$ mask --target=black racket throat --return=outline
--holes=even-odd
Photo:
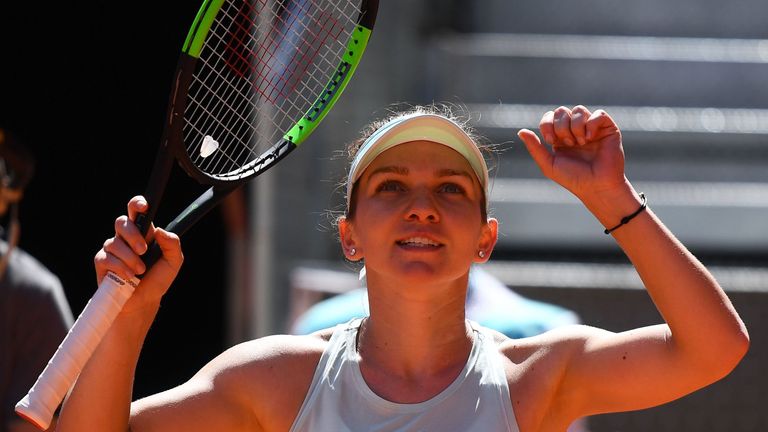
[[[236,183],[233,182],[221,185],[211,186],[163,229],[181,236],[185,233],[206,214],[223,201],[230,194],[244,185],[242,182]],[[147,269],[151,268],[162,256],[162,251],[155,241],[150,243],[147,252],[141,257]],[[149,220],[146,214],[139,214],[135,223],[139,225],[139,218],[148,228],[149,224]]]
[[[145,213],[139,214],[134,222],[145,237],[157,213],[158,205],[162,200],[167,185],[173,169],[174,160],[181,160],[185,153],[182,141],[183,116],[185,105],[185,99],[186,91],[192,79],[196,59],[182,53],[175,72],[166,115],[166,121],[161,140],[144,196],[148,204],[148,209]],[[185,168],[185,172],[199,182],[203,180],[192,171]]]

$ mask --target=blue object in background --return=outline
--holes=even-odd
[[[575,312],[560,306],[527,298],[516,293],[479,266],[474,266],[470,272],[466,309],[467,318],[487,327],[498,331],[512,338],[522,338],[536,335],[560,326],[579,323],[579,318]],[[368,301],[366,288],[357,288],[321,301],[313,305],[297,318],[292,330],[293,334],[307,334],[343,323],[353,318],[368,316]]]

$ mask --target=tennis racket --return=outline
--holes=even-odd
[[[190,177],[207,187],[206,191],[167,225],[166,229],[181,235],[232,191],[273,166],[305,141],[335,104],[357,68],[372,31],[378,7],[378,0],[205,0],[189,30],[174,76],[161,143],[145,194],[150,209],[134,221],[145,234],[156,213],[176,160]],[[15,407],[18,414],[43,429],[49,426],[55,411],[139,281],[123,279],[109,272],[29,392]],[[159,247],[152,245],[144,258],[148,268],[160,257]]]

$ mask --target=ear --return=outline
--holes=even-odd
[[[474,259],[474,262],[479,263],[483,263],[488,261],[497,241],[498,235],[498,221],[494,218],[489,217],[487,221],[483,226],[481,230],[481,234],[478,243]]]
[[[340,240],[343,252],[346,258],[351,261],[359,261],[363,256],[362,250],[358,244],[353,225],[346,217],[343,216],[338,219],[338,227]]]

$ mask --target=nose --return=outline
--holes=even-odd
[[[439,222],[440,219],[438,210],[434,199],[428,191],[420,190],[414,191],[406,212],[406,219],[410,221],[423,222],[430,222],[434,223]]]

